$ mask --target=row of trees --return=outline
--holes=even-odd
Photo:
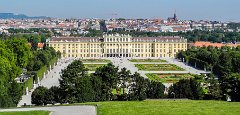
[[[187,79],[183,79],[176,83],[171,86],[170,87],[168,91],[168,97],[171,98],[185,98],[197,100],[203,100],[201,99],[212,100],[218,100],[223,99],[222,95],[220,94],[222,93],[220,87],[218,80],[217,80],[213,74],[208,74],[207,77],[202,75],[201,76],[197,75],[196,74],[194,78]]]
[[[22,68],[26,67],[29,60],[32,56],[32,53],[29,46],[27,45],[27,41],[23,39],[18,39],[14,38],[16,39],[2,40],[0,40],[0,87],[0,107],[5,107],[16,106],[16,105],[20,99],[22,94],[21,92],[21,88],[20,84],[16,83],[16,81],[14,80],[21,72],[21,68]]]
[[[238,74],[240,71],[239,67],[240,63],[240,47],[232,48],[228,47],[216,48],[210,46],[208,47],[196,48],[194,47],[185,51],[180,52],[177,57],[182,60],[185,59],[184,61],[188,63],[193,63],[197,64],[197,67],[199,67],[197,62],[201,61],[201,64],[204,64],[204,67],[212,71],[214,75],[211,75],[212,79],[216,79],[216,81],[212,81],[212,82],[216,82],[215,85],[216,87],[219,83],[220,89],[220,94],[223,99],[230,96],[233,102],[234,101],[240,101],[240,94],[239,92],[240,88],[238,84],[239,84],[240,80],[240,75]]]
[[[32,33],[46,33],[50,34],[50,31],[46,28],[34,28],[24,29],[20,28],[18,29],[14,28],[10,28],[9,27],[8,32],[12,34],[21,33],[29,33],[27,34]]]
[[[208,70],[212,70],[214,74],[220,77],[225,75],[228,74],[235,73],[239,73],[240,71],[239,67],[240,63],[240,46],[236,47],[237,48],[232,48],[225,46],[220,48],[216,48],[211,46],[207,47],[197,48],[195,47],[191,48],[186,51],[180,51],[182,52],[178,53],[177,58],[181,59],[182,61],[184,58],[184,61],[191,64],[192,63],[196,63],[196,66],[201,68],[197,63],[200,62],[206,64],[204,65]]]
[[[14,35],[10,36],[2,35],[0,37],[0,91],[0,107],[7,107],[16,106],[20,100],[24,89],[23,88],[23,84],[20,84],[15,81],[15,78],[19,76],[23,73],[23,68],[27,69],[27,71],[36,71],[40,69],[43,65],[47,65],[51,59],[52,59],[57,56],[57,54],[54,49],[46,47],[45,46],[42,50],[38,50],[34,48],[32,48],[30,44],[29,46],[29,41],[32,39],[36,39],[41,38],[40,36],[24,35]]]
[[[102,67],[97,68],[94,74],[88,75],[87,70],[83,64],[80,60],[76,60],[69,65],[66,69],[62,70],[62,73],[60,81],[60,87],[53,87],[49,89],[44,88],[40,87],[35,90],[32,95],[32,103],[38,105],[43,105],[57,103],[72,103],[97,101],[103,101],[122,100],[120,101],[129,100],[143,100],[147,98],[162,98],[164,95],[164,90],[165,88],[163,84],[159,82],[152,82],[142,77],[137,73],[131,74],[130,71],[125,68],[120,70],[111,63]]]
[[[32,57],[28,63],[26,67],[27,70],[30,71],[37,71],[42,67],[46,65],[47,67],[51,66],[49,64],[50,61],[56,57],[60,56],[60,52],[56,52],[52,47],[44,47],[44,48],[39,50],[33,51],[33,55]]]

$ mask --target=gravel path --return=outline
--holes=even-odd
[[[135,67],[134,63],[130,62],[127,58],[107,58],[111,60],[114,65],[119,67],[119,69],[124,68],[124,66],[127,70],[131,70],[130,71],[133,75],[136,71],[137,72],[142,76],[147,79],[149,78],[145,75],[146,74],[140,71],[139,72],[137,67]]]
[[[184,70],[188,72],[188,73],[200,75],[200,74],[209,73],[210,73],[210,72],[202,70],[197,69],[187,65],[185,63],[181,62],[179,62],[179,60],[172,58],[162,58],[167,61],[168,61],[168,63],[176,65],[184,69],[186,69]]]
[[[59,86],[59,80],[58,80],[60,77],[60,73],[62,69],[64,69],[68,65],[74,60],[66,59],[61,59],[59,60],[57,65],[53,67],[53,69],[48,72],[49,73],[44,76],[46,77],[42,79],[39,84],[36,84],[36,87],[41,86],[43,86],[49,88],[53,86]],[[18,103],[18,107],[22,106],[25,102],[27,105],[31,105],[31,95],[34,90],[35,89],[31,89],[28,94],[29,95],[24,95],[22,96],[22,100]]]
[[[25,111],[42,110],[52,111],[51,115],[97,115],[95,106],[56,106],[54,107],[42,107],[26,108],[8,109],[0,109],[0,111]],[[67,67],[73,60],[74,59],[62,59],[58,61],[57,65],[53,67],[53,69],[49,71],[37,86],[43,86],[49,88],[53,86],[59,86],[59,82],[60,74],[61,70]],[[27,105],[31,105],[31,95],[34,90],[35,89],[31,89],[28,95],[24,95],[22,96],[22,100],[19,102],[18,107],[22,106],[25,102]]]
[[[51,114],[49,115],[97,115],[96,111],[96,107],[94,106],[57,106],[53,107],[43,107],[29,108],[25,108],[9,109],[0,109],[0,112],[4,112],[17,111],[33,111],[40,110],[51,111]]]

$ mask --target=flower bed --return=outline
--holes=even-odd
[[[104,66],[106,64],[84,64],[85,67],[89,69],[89,71],[94,71],[98,68]]]
[[[185,70],[175,65],[171,64],[135,64],[135,65],[139,70],[148,71],[183,71]]]
[[[110,60],[102,59],[80,59],[83,63],[87,63],[96,62],[112,62]]]
[[[132,62],[168,62],[166,60],[156,59],[132,59],[128,61]]]
[[[174,83],[180,80],[181,79],[188,79],[194,77],[194,75],[190,74],[146,74],[146,75],[150,80],[163,82],[164,83]]]

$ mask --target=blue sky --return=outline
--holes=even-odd
[[[133,18],[166,18],[173,15],[175,8],[180,19],[187,19],[202,20],[200,19],[208,20],[231,21],[240,21],[240,0],[0,0],[0,12],[9,12],[13,13],[26,14],[32,16],[47,16],[61,18],[110,18],[114,17]],[[111,14],[119,14],[114,16]]]

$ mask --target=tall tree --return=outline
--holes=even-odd
[[[27,66],[28,61],[31,57],[32,56],[32,52],[30,51],[30,47],[25,39],[19,39],[15,38],[13,39],[7,40],[7,44],[8,48],[9,48],[16,54],[17,60],[17,65],[23,68]]]
[[[147,93],[146,95],[147,89],[147,84],[149,81],[143,77],[141,76],[140,75],[140,74],[135,72],[132,76],[132,82],[130,87],[129,96],[129,100],[145,100],[147,97]]]
[[[63,101],[71,103],[73,103],[77,101],[78,89],[79,85],[81,85],[79,79],[83,79],[82,78],[87,76],[87,70],[84,66],[82,62],[79,60],[75,60],[69,66],[68,65],[66,69],[62,70],[62,74],[60,80],[59,78],[60,86],[61,90],[63,90],[62,97],[63,97]]]
[[[164,96],[165,87],[161,82],[151,81],[152,82],[149,81],[148,85],[147,96],[148,98],[155,99],[163,98]]]
[[[118,71],[118,67],[115,67],[112,63],[108,63],[108,64],[102,67],[96,69],[95,74],[94,72],[94,76],[98,77],[102,77],[101,78],[103,82],[103,95],[107,96],[105,98],[105,99],[110,100],[111,100],[112,92],[114,85],[115,87],[117,83]]]
[[[33,91],[33,92],[31,96],[32,100],[32,104],[41,105],[45,105],[49,103],[48,94],[48,89],[45,87],[41,86],[37,88]]]
[[[214,99],[218,100],[222,98],[222,92],[220,88],[220,85],[218,81],[216,76],[213,74],[209,74],[206,79],[207,90],[206,99]]]
[[[238,73],[232,73],[234,74],[229,74],[224,76],[221,80],[221,88],[225,97],[228,96],[230,96],[232,102],[233,101],[240,101],[240,74]]]
[[[121,88],[123,88],[123,94],[127,93],[125,91],[127,87],[127,84],[129,84],[130,78],[130,74],[131,72],[124,67],[124,69],[123,67],[119,73],[119,78],[118,76],[119,80],[120,84],[121,84]]]

